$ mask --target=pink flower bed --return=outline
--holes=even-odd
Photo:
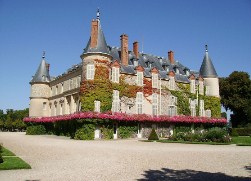
[[[133,114],[117,113],[105,112],[107,113],[87,112],[80,112],[78,113],[58,116],[46,117],[34,118],[28,117],[24,118],[25,123],[26,122],[52,122],[72,120],[81,119],[107,119],[119,121],[124,122],[129,122],[133,121],[142,122],[158,122],[177,123],[200,123],[221,124],[227,124],[227,120],[224,118],[212,118],[202,117],[182,116],[153,116],[145,114]]]

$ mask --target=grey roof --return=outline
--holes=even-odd
[[[132,74],[136,74],[135,68],[134,61],[138,61],[138,65],[142,66],[144,69],[144,77],[151,77],[151,69],[155,67],[159,70],[159,75],[161,79],[169,79],[168,73],[171,71],[177,72],[175,71],[180,70],[178,71],[180,72],[175,74],[175,79],[179,82],[189,83],[190,82],[187,75],[185,71],[189,71],[191,70],[177,61],[176,60],[174,65],[170,64],[170,60],[166,58],[148,54],[144,53],[139,53],[139,55],[138,60],[133,52],[134,51],[128,51],[129,54],[128,59],[128,66],[123,65],[120,58],[121,52],[121,48],[117,47],[112,47],[108,46],[111,57],[112,55],[112,59],[113,63],[116,59],[121,65],[121,73]],[[165,65],[168,69],[164,69]]]
[[[88,54],[99,53],[106,54],[110,54],[108,49],[104,34],[102,30],[100,21],[99,19],[95,20],[98,21],[98,35],[97,46],[93,48],[92,49],[90,45],[91,43],[91,37],[90,37],[86,47],[84,50],[83,54],[81,55]]]
[[[32,81],[31,79],[30,83],[34,83],[49,82],[51,81],[48,68],[47,69],[47,64],[44,58],[44,56],[36,72],[35,76],[33,76]]]
[[[200,75],[204,78],[214,78],[218,77],[218,76],[215,69],[213,64],[208,54],[207,46],[206,45],[206,50],[202,65],[201,64],[200,71]]]

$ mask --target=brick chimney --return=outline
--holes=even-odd
[[[169,59],[171,64],[174,64],[174,52],[173,51],[169,51],[168,54],[168,59]]]
[[[133,44],[133,51],[137,59],[139,58],[138,44],[138,43],[136,40]]]
[[[119,37],[121,37],[121,61],[123,65],[127,66],[128,64],[128,57],[129,59],[128,51],[128,36],[125,34],[123,34]]]
[[[91,27],[91,43],[90,47],[93,48],[97,46],[98,36],[98,20],[92,20]]]
[[[46,67],[49,73],[50,68],[50,64],[46,64]]]

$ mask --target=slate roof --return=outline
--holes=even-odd
[[[42,60],[36,72],[36,74],[35,74],[30,82],[31,83],[43,83],[50,82],[51,80],[49,73],[49,71],[47,67],[47,64],[45,60],[45,57],[43,56]]]
[[[201,74],[203,78],[217,78],[218,76],[215,69],[213,64],[208,54],[207,45],[206,46],[206,50],[202,65],[201,64],[200,71],[200,76]]]
[[[177,61],[176,60],[174,65],[171,65],[170,61],[166,58],[148,54],[143,53],[139,53],[139,58],[137,59],[135,55],[132,51],[129,51],[129,53],[128,66],[123,65],[122,66],[120,57],[121,51],[122,50],[118,47],[110,47],[109,45],[109,52],[113,59],[111,60],[113,61],[117,60],[121,65],[121,73],[134,74],[136,74],[135,68],[134,61],[138,61],[138,65],[140,65],[145,68],[144,72],[144,76],[147,77],[151,77],[151,69],[155,67],[159,70],[159,77],[162,79],[169,79],[168,72],[172,71],[176,72],[175,75],[175,80],[179,82],[189,83],[190,82],[187,75],[186,76],[186,71],[190,71],[190,69]],[[178,70],[179,73],[177,73]]]

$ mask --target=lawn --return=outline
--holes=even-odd
[[[237,137],[232,137],[232,143],[237,145],[238,146],[251,146],[251,137],[249,136],[241,136]]]
[[[3,147],[2,148],[2,155],[4,162],[0,164],[0,170],[4,170],[21,169],[29,169],[32,167],[20,158],[16,156],[12,152],[7,149]]]

